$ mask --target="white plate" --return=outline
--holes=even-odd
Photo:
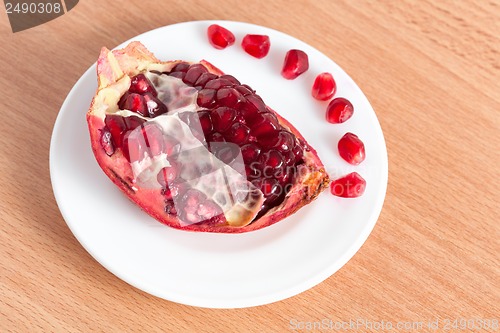
[[[290,36],[271,29],[251,24],[226,21],[197,21],[166,26],[130,39],[140,41],[162,60],[181,59],[195,61],[205,59],[254,88],[270,106],[296,126],[312,146],[316,148],[330,175],[337,177],[352,171],[360,173],[367,181],[366,193],[358,199],[335,198],[327,189],[318,199],[287,219],[267,228],[244,234],[218,234],[185,232],[167,227],[154,220],[129,201],[102,172],[92,154],[85,115],[96,89],[95,64],[85,72],[66,98],[55,123],[50,147],[50,170],[55,197],[64,218],[73,233],[89,253],[112,273],[132,285],[153,295],[179,303],[211,308],[234,308],[260,305],[281,300],[307,290],[327,278],[343,266],[357,251],[367,238],[379,216],[385,196],[388,174],[387,152],[382,132],[375,114],[364,94],[348,75],[330,59],[312,47]],[[355,107],[354,116],[344,124],[335,125],[325,122],[324,115],[327,103],[315,101],[309,93],[316,74],[325,71],[333,73],[338,86],[336,95],[348,98]],[[346,131],[356,133],[365,143],[367,158],[360,166],[352,167],[339,157],[336,145]],[[301,49],[309,55],[310,69],[292,82],[281,78],[280,71],[285,53],[292,48]],[[239,45],[246,33],[269,35],[271,40],[271,50],[268,56],[259,60],[247,55]],[[211,23],[218,23],[234,32],[237,42],[226,50],[216,50],[207,42],[206,29]],[[117,47],[124,47],[129,41]]]

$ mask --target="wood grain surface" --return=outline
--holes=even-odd
[[[0,332],[268,332],[311,331],[305,323],[318,321],[345,322],[361,320],[394,324],[392,331],[464,332],[473,330],[443,326],[447,320],[474,319],[500,320],[500,211],[499,207],[500,183],[500,2],[496,0],[472,1],[327,1],[196,1],[112,1],[82,0],[72,11],[48,23],[22,32],[12,33],[3,7],[0,16],[0,113],[0,176],[0,251]],[[244,309],[215,310],[185,306],[154,297],[131,286],[111,274],[86,252],[69,230],[56,205],[49,177],[49,145],[52,129],[61,104],[76,81],[96,59],[101,46],[113,47],[134,36],[158,27],[179,22],[205,19],[222,19],[255,23],[285,32],[317,48],[335,61],[357,82],[374,107],[385,135],[389,157],[389,185],[384,207],[375,229],[361,249],[342,269],[319,285],[294,297],[268,305]],[[351,326],[336,331],[376,332],[375,327]],[[398,322],[425,323],[413,330],[395,327]],[[439,320],[439,331],[427,325]],[[315,330],[335,331],[333,327]],[[493,328],[474,331],[500,331]]]

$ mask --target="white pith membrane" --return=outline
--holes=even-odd
[[[244,164],[240,149],[236,144],[226,142],[208,143],[212,145],[222,145],[233,150],[237,148],[239,152],[229,166],[218,159],[208,149],[205,143],[194,136],[191,129],[202,133],[200,122],[196,123],[190,122],[189,126],[178,117],[180,112],[196,112],[201,109],[196,103],[198,90],[185,84],[182,80],[174,77],[148,72],[144,73],[151,82],[158,93],[157,98],[167,106],[169,112],[153,118],[143,117],[137,113],[127,110],[118,110],[117,105],[118,99],[123,95],[130,85],[130,79],[125,79],[128,83],[121,84],[121,94],[116,99],[114,103],[109,103],[106,113],[127,117],[134,116],[145,120],[149,124],[153,123],[159,126],[164,133],[180,142],[181,148],[179,153],[169,157],[165,152],[152,157],[145,151],[144,156],[137,161],[130,163],[133,173],[134,189],[161,189],[162,185],[157,181],[157,176],[161,169],[171,165],[167,158],[171,157],[182,166],[176,182],[179,183],[179,178],[191,188],[200,191],[220,207],[228,224],[235,227],[242,227],[251,223],[259,212],[265,199],[263,192],[246,179]],[[187,221],[179,217],[179,223],[183,226],[202,222],[214,216],[206,216],[202,218],[193,213]],[[138,126],[135,130],[134,140],[140,140],[139,144],[146,148],[146,139]],[[183,205],[183,196],[179,195],[172,198],[178,213]]]

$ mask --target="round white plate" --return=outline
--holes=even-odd
[[[312,47],[290,36],[271,29],[251,24],[226,21],[195,21],[166,26],[140,35],[118,46],[123,47],[134,39],[140,41],[161,60],[183,59],[190,61],[208,60],[225,72],[256,89],[266,103],[292,123],[318,152],[332,179],[356,170],[367,180],[366,194],[356,199],[337,198],[327,190],[315,201],[285,220],[264,229],[244,234],[219,234],[186,232],[164,226],[143,212],[126,198],[101,171],[92,153],[85,116],[96,88],[95,64],[85,72],[68,95],[57,117],[52,136],[50,152],[50,170],[54,194],[65,221],[78,240],[92,256],[112,273],[135,287],[162,298],[183,304],[215,308],[234,308],[254,306],[278,301],[305,291],[327,278],[343,266],[361,247],[376,223],[384,201],[388,176],[388,159],[383,134],[375,114],[364,94],[348,75],[330,59]],[[353,117],[344,124],[336,125],[327,123],[324,118],[327,102],[318,102],[311,97],[310,92],[315,76],[321,72],[332,72],[338,86],[336,95],[348,98],[356,108]],[[355,168],[340,158],[337,151],[337,142],[348,131],[357,134],[366,144],[366,160]],[[301,49],[309,55],[310,69],[304,74],[291,82],[282,78],[280,72],[285,53],[290,49]],[[271,51],[264,59],[256,59],[245,53],[240,46],[243,35],[248,34],[267,34],[271,41]],[[217,50],[209,44],[206,35],[207,26],[217,23],[231,30],[236,35],[236,44],[224,50]]]

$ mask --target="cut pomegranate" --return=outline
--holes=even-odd
[[[328,177],[316,153],[292,125],[268,107],[253,89],[230,75],[226,75],[212,65],[204,61],[195,64],[180,61],[160,62],[137,41],[123,49],[114,51],[103,49],[98,62],[99,89],[87,116],[93,150],[99,164],[108,177],[131,199],[149,214],[167,225],[184,230],[237,233],[259,229],[280,221],[313,200],[329,183]]]
[[[354,172],[338,179],[332,181],[331,186],[331,193],[336,196],[347,198],[353,198],[361,196],[364,192],[366,187],[366,182],[358,173]]]
[[[365,148],[363,143],[355,134],[347,132],[339,141],[338,144],[338,150],[341,157],[349,163],[353,165],[357,165],[361,163],[365,158]]]
[[[327,107],[326,118],[328,122],[333,123],[342,123],[348,120],[353,114],[354,110],[352,105],[347,99],[339,97],[332,100]]]
[[[245,51],[246,52],[256,58],[264,58],[268,53],[270,49],[270,40],[268,36],[264,35],[255,35],[247,34],[242,41],[242,46]]]
[[[225,28],[216,24],[213,24],[208,27],[207,32],[208,38],[211,45],[217,49],[224,49],[229,46],[234,44],[235,40],[235,37],[233,33]]]
[[[291,80],[296,78],[300,75],[307,71],[309,67],[308,57],[306,53],[300,50],[290,50],[286,54],[281,74],[285,79]]]
[[[324,72],[318,75],[315,80],[312,89],[312,96],[316,99],[320,100],[325,101],[331,98],[335,94],[336,90],[336,84],[332,74]]]

